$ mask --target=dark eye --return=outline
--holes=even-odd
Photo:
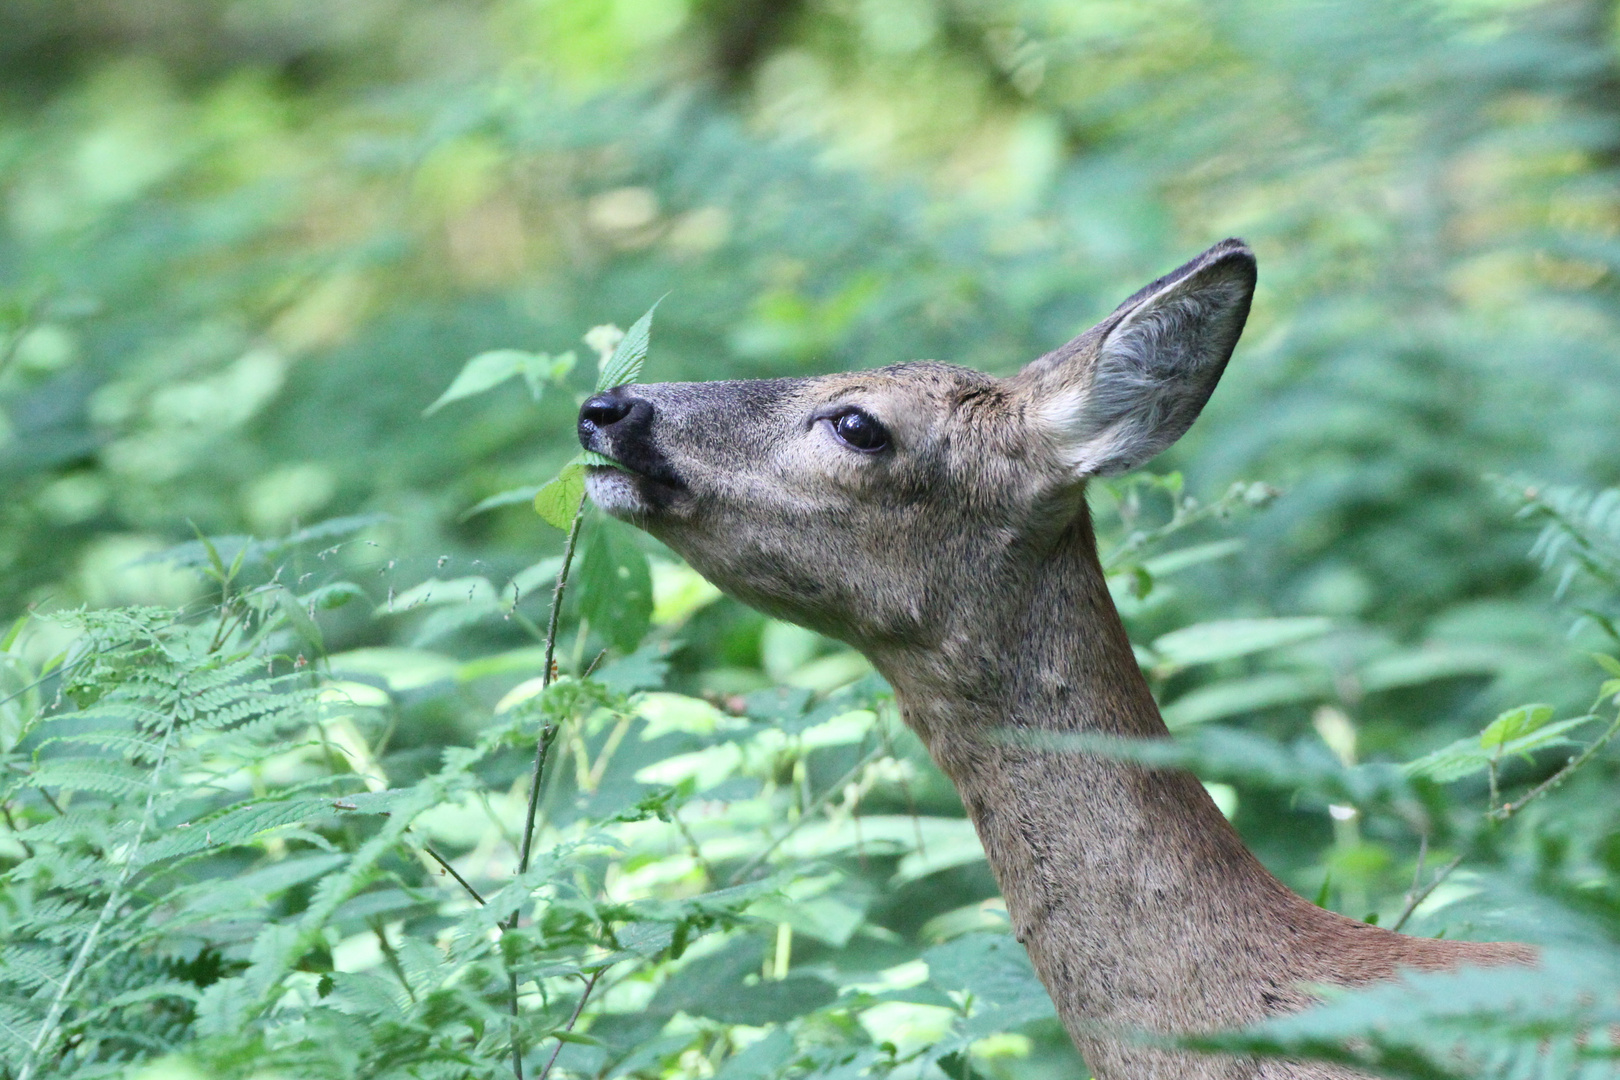
[[[856,409],[850,409],[831,418],[832,429],[839,439],[852,448],[866,452],[875,452],[887,447],[889,440],[889,434],[882,424],[866,413]]]

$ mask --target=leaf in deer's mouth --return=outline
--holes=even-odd
[[[576,460],[581,464],[587,467],[600,467],[611,468],[626,472],[632,472],[629,468],[620,462],[596,451],[584,450]]]

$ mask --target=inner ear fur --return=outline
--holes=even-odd
[[[1256,260],[1244,241],[1229,238],[1139,291],[1091,330],[1029,365],[1013,379],[1017,391],[1028,398],[1033,421],[1044,427],[1062,461],[1078,475],[1113,475],[1137,468],[1167,448],[1191,426],[1212,393],[1246,324],[1256,280]]]

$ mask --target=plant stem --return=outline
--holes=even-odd
[[[879,746],[870,751],[845,774],[836,781],[802,812],[798,820],[741,868],[733,874],[727,884],[731,886],[741,883],[756,870],[788,839],[834,797],[838,794],[868,766],[883,754],[883,747]]]
[[[570,529],[554,589],[547,630],[542,681],[542,691],[550,685],[553,675],[556,639],[562,601],[584,514],[583,499]],[[531,788],[527,809],[519,863],[519,875],[526,873],[530,862],[533,834],[546,758],[557,731],[556,725],[549,725],[539,739],[531,780]]]
[[[680,817],[678,810],[671,810],[670,819],[687,843],[695,861],[703,871],[708,881],[718,883],[719,879],[712,866],[702,854],[699,842],[691,832],[688,826]]]
[[[123,901],[125,887],[134,870],[141,843],[153,820],[159,783],[178,718],[171,712],[151,775],[144,810],[133,839],[125,854],[119,873],[97,918],[86,935],[68,971],[62,978],[47,1014],[28,1050],[17,1080],[30,1080],[36,1069],[41,1052],[54,1037],[65,1010],[70,989],[87,966],[103,928],[114,915]]]
[[[593,972],[586,981],[584,989],[569,1020],[564,1028],[564,1032],[571,1032],[583,1010],[587,1001],[605,968]],[[564,1040],[559,1038],[555,1049],[537,1080],[547,1080],[564,1044]]]
[[[423,850],[463,887],[480,906],[485,905],[485,900],[471,884],[442,856],[431,846],[431,845],[423,844]]]
[[[1409,892],[1406,903],[1400,915],[1389,929],[1398,932],[1415,911],[1450,874],[1460,866],[1464,859],[1464,855],[1459,854],[1439,870],[1428,884],[1416,892]]]
[[[562,561],[555,583],[545,639],[544,664],[541,677],[542,692],[549,687],[553,675],[556,640],[562,602],[585,511],[585,504],[582,498],[569,530]],[[521,843],[517,876],[521,878],[529,870],[533,838],[547,756],[558,731],[556,723],[547,723],[539,734]],[[519,1013],[517,975],[509,973],[510,1009],[514,1022],[512,1042],[512,1064],[515,1080],[524,1080],[523,1050],[516,1023]],[[508,930],[516,929],[521,910],[514,910],[503,927]],[[583,996],[579,1007],[583,1009]]]
[[[1620,713],[1604,732],[1579,755],[1571,758],[1562,768],[1518,800],[1492,809],[1486,815],[1488,819],[1498,822],[1509,820],[1525,807],[1560,786],[1575,772],[1589,761],[1620,733]]]

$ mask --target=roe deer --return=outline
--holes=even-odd
[[[1069,1032],[1098,1080],[1326,1080],[1354,1075],[1333,1067],[1202,1055],[1146,1046],[1132,1031],[1170,1035],[1239,1025],[1309,1004],[1311,984],[1356,985],[1391,977],[1400,969],[1533,961],[1531,948],[1405,937],[1319,908],[1291,892],[1262,868],[1192,774],[1038,746],[1049,732],[1167,738],[1168,733],[1109,596],[1085,502],[1086,479],[1139,467],[1186,432],[1213,391],[1246,321],[1256,277],[1255,259],[1242,241],[1228,240],[1138,292],[1090,331],[1005,379],[931,361],[814,378],[623,386],[585,401],[578,420],[581,443],[623,465],[590,469],[586,489],[599,507],[656,535],[722,589],[762,611],[844,641],[864,653],[894,687],[903,716],[959,790],[1005,897],[1012,923]]]

